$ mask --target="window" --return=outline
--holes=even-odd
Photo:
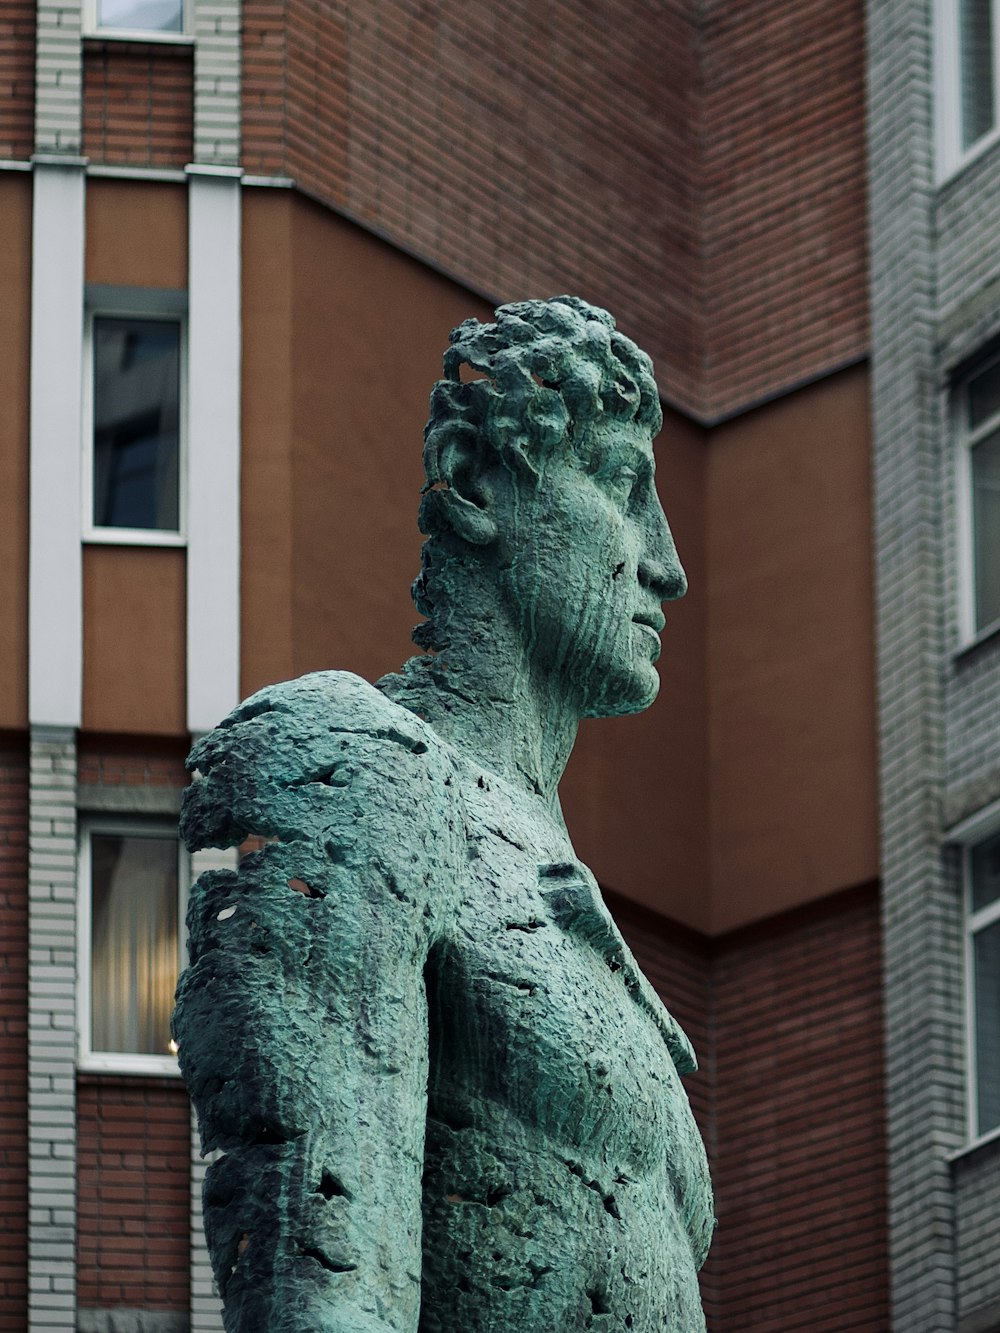
[[[965,848],[965,879],[966,883],[970,1093],[971,1128],[973,1140],[1000,1129],[1000,830]]]
[[[147,544],[175,544],[183,539],[184,323],[181,314],[165,311],[136,314],[96,309],[87,316],[86,476],[84,532],[90,540],[141,542]]]
[[[144,1073],[174,1073],[177,1069],[169,1028],[175,987],[181,964],[181,929],[186,886],[185,865],[174,825],[166,823],[98,823],[84,825],[81,832],[79,913],[80,981],[80,1063],[83,1068]]]
[[[1000,89],[1000,0],[937,0],[937,40],[939,148],[939,175],[943,176],[958,168],[975,153],[999,137],[998,96]]]
[[[959,386],[956,396],[956,426],[959,439],[959,532],[963,593],[963,632],[967,639],[1000,626],[1000,358],[999,354],[968,375]]]
[[[185,31],[186,10],[185,0],[90,0],[88,29],[95,33],[133,36],[144,40],[182,36]]]

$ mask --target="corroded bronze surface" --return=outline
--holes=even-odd
[[[652,444],[661,416],[649,362],[604,312],[567,297],[500,308],[494,326],[468,321],[454,332],[425,436],[424,558],[413,595],[426,620],[414,634],[425,653],[374,686],[344,672],[321,672],[258,692],[194,748],[182,830],[190,848],[269,840],[234,872],[208,872],[193,889],[189,916],[191,964],[179,987],[175,1029],[205,1148],[223,1150],[205,1185],[206,1228],[230,1333],[549,1333],[573,1330],[703,1331],[697,1279],[715,1225],[705,1155],[678,1075],[695,1067],[690,1045],[639,971],[566,834],[556,790],[581,718],[640,711],[656,697],[661,603],[682,595],[686,584],[654,486]]]

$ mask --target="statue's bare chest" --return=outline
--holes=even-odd
[[[667,1141],[676,1141],[675,1115],[689,1120],[687,1102],[652,1006],[636,992],[622,942],[603,905],[593,875],[576,860],[567,838],[525,798],[521,801],[486,778],[468,796],[468,869],[448,936],[432,957],[428,974],[431,1027],[430,1109],[486,1116],[507,1115],[513,1133],[532,1132],[590,1170],[601,1164],[631,1178],[662,1169]]]

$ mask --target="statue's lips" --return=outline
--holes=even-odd
[[[658,636],[665,626],[665,617],[662,612],[657,611],[641,612],[633,616],[633,623],[650,630],[654,635]]]
[[[652,659],[655,663],[661,653],[661,643],[658,631],[654,624],[646,620],[633,617],[633,623],[641,633],[642,637],[652,649]]]

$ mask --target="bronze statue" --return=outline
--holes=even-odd
[[[180,982],[175,1023],[183,1071],[200,1118],[204,1148],[222,1150],[204,1190],[206,1229],[230,1333],[561,1333],[571,1330],[704,1331],[697,1279],[715,1225],[704,1149],[678,1076],[695,1067],[690,1045],[640,972],[568,839],[556,791],[581,719],[644,710],[657,695],[662,603],[683,595],[686,581],[654,487],[652,441],[663,422],[650,362],[601,309],[563,297],[502,306],[490,326],[470,319],[454,332],[425,433],[422,570],[414,586],[421,654],[373,686],[345,672],[321,672],[259,691],[194,748],[182,826],[189,848],[235,846],[254,835],[268,840],[233,872],[207,872],[193,889],[189,917],[191,965]]]

